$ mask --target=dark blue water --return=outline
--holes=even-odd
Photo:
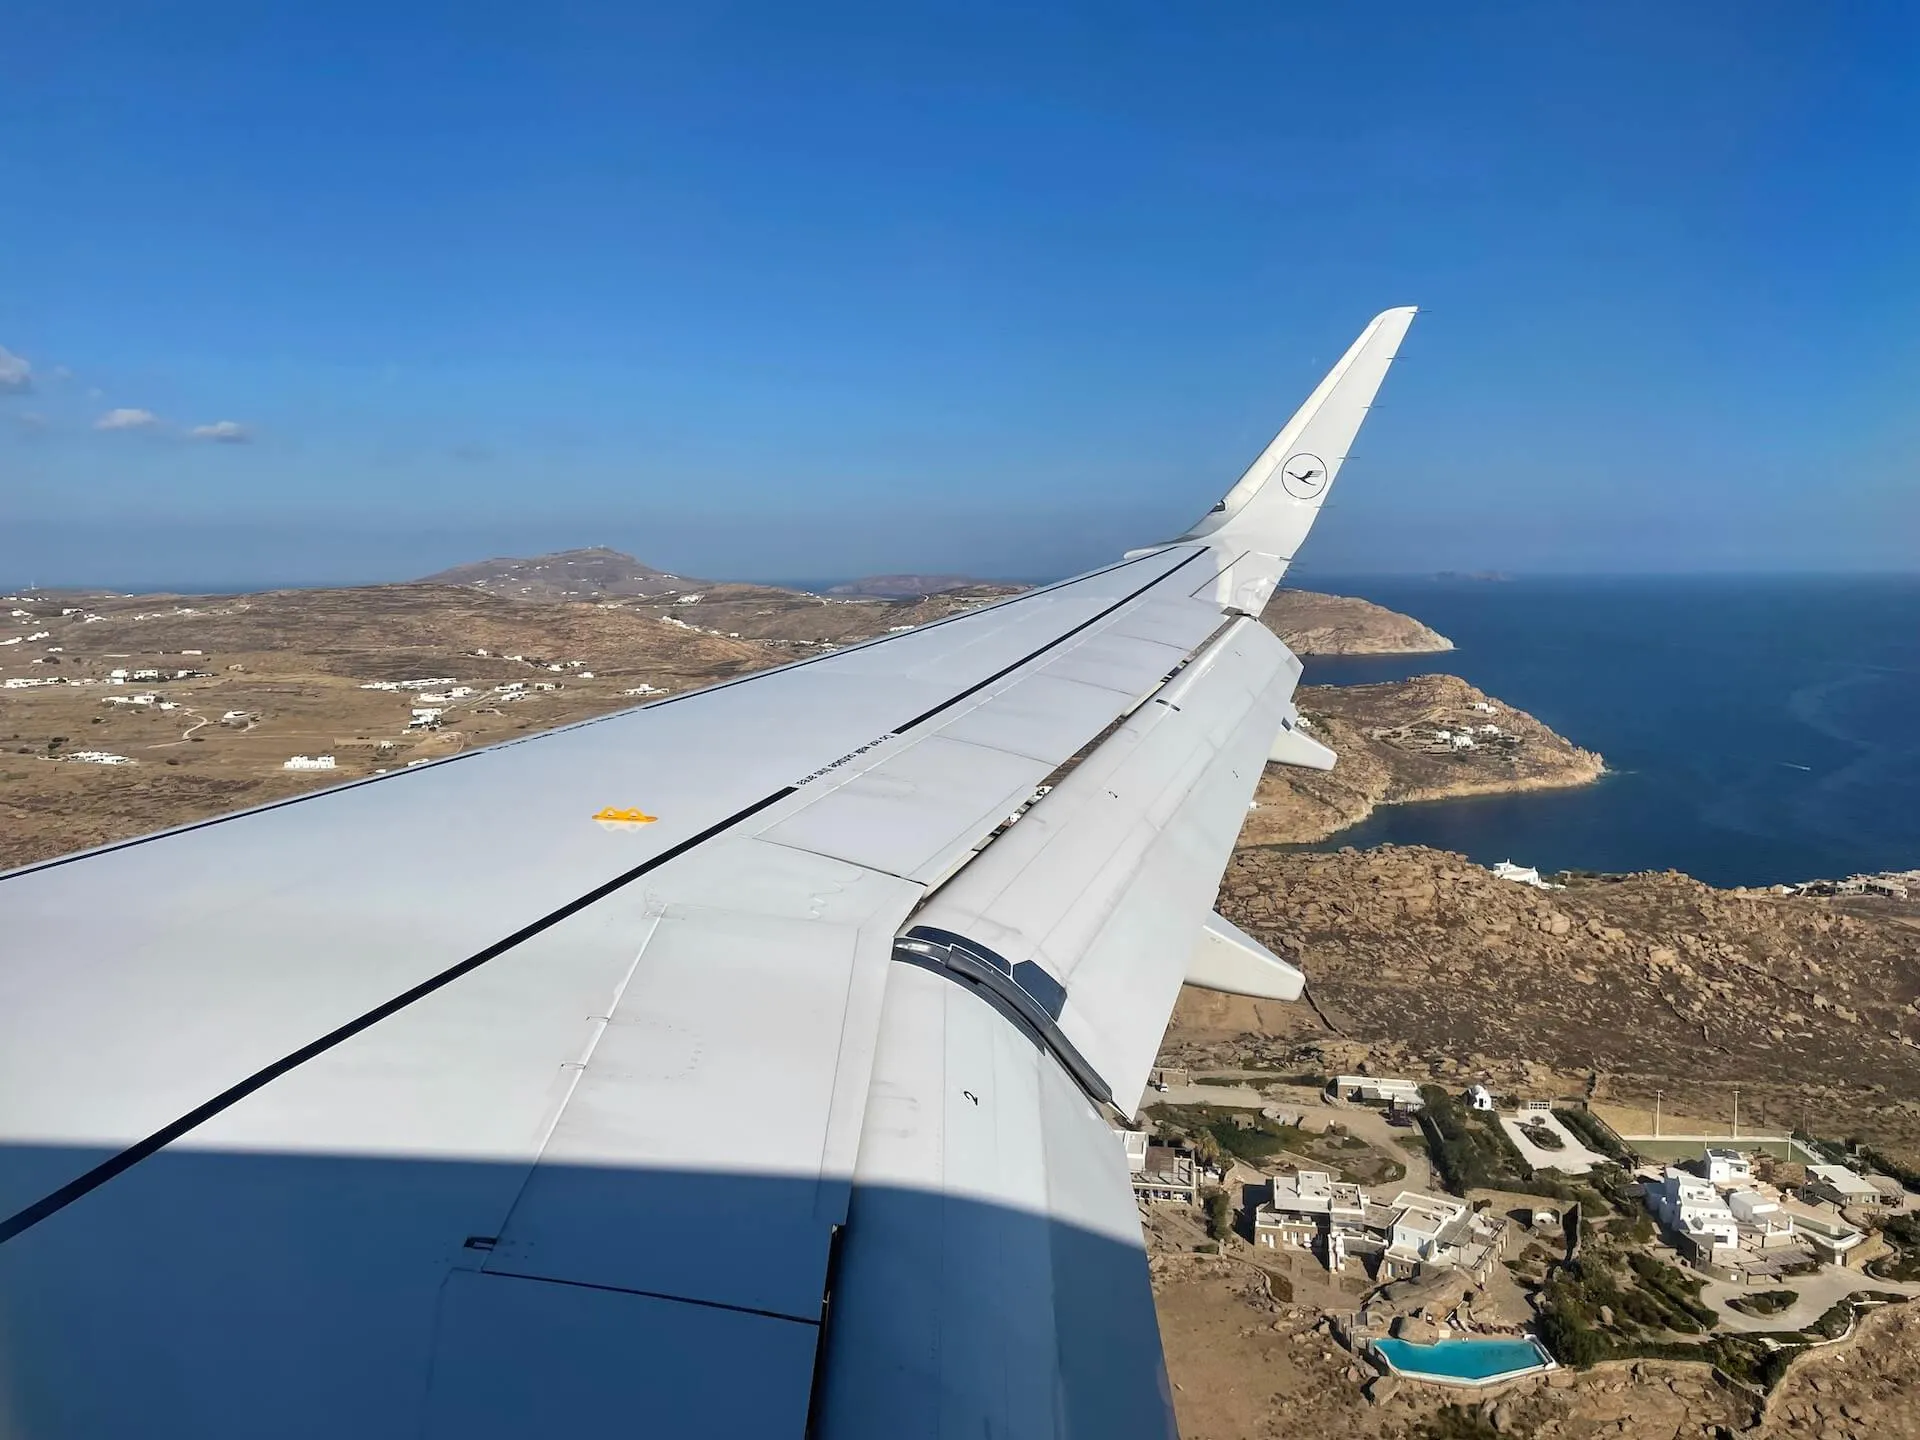
[[[1503,583],[1315,578],[1314,587],[1356,594],[1415,616],[1453,639],[1459,650],[1434,656],[1309,659],[1305,683],[1363,683],[1437,671],[1459,674],[1499,699],[1528,711],[1577,744],[1603,753],[1613,774],[1583,789],[1385,807],[1329,844],[1423,843],[1461,851],[1482,864],[1506,858],[1542,868],[1614,871],[1674,868],[1719,885],[1762,884],[1920,866],[1920,577],[1521,580]]]

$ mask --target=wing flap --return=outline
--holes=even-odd
[[[913,920],[977,941],[1015,967],[1032,960],[1065,989],[1067,998],[1057,1017],[1061,1030],[1129,1109],[1140,1095],[1193,946],[1299,673],[1299,663],[1271,633],[1250,619],[1227,631],[1012,827],[930,899]]]

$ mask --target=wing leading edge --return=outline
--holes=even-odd
[[[518,1434],[623,1417],[689,1433],[1164,1433],[1170,1422],[1137,1221],[1111,1123],[1131,1114],[1261,767],[1283,730],[1300,665],[1255,617],[1311,524],[1413,313],[1380,316],[1212,515],[1179,540],[1070,581],[929,627],[433,766],[0,877],[0,1429],[23,1436],[149,1434]],[[641,803],[660,823],[628,835],[591,824],[601,806]],[[140,919],[117,934],[73,922],[101,911]]]

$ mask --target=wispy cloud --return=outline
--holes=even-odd
[[[220,421],[194,426],[188,431],[190,438],[228,444],[248,443],[253,437],[250,430],[242,424],[229,420]]]
[[[145,409],[123,407],[109,410],[94,422],[93,428],[100,431],[141,430],[157,428],[162,423],[157,415]]]
[[[0,393],[24,393],[33,389],[31,364],[23,357],[13,353],[4,347],[0,347]]]

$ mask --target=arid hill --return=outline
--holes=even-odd
[[[1347,655],[1445,652],[1454,648],[1453,642],[1413,618],[1362,599],[1294,589],[1281,589],[1274,594],[1260,618],[1299,655]]]
[[[1191,990],[1184,992],[1166,1039],[1167,1054],[1195,1061],[1237,1057],[1332,1073],[1368,1063],[1379,1073],[1433,1074],[1459,1086],[1480,1077],[1519,1091],[1647,1102],[1662,1090],[1670,1112],[1726,1120],[1736,1085],[1744,1124],[1867,1137],[1920,1161],[1920,903],[1720,890],[1673,872],[1578,879],[1549,892],[1503,880],[1460,856],[1416,846],[1321,854],[1249,848],[1236,854],[1222,887],[1221,912],[1306,970],[1312,1004],[1279,1005]]]
[[[1367,816],[1377,805],[1579,785],[1595,780],[1605,771],[1602,757],[1572,744],[1530,715],[1502,704],[1455,676],[1431,675],[1374,685],[1304,687],[1296,693],[1296,707],[1312,722],[1314,734],[1340,757],[1330,772],[1269,765],[1240,839],[1243,845],[1318,842]],[[1470,731],[1471,748],[1457,745],[1455,737]]]
[[[70,683],[0,691],[0,869],[257,804],[315,787],[553,727],[958,612],[989,599],[960,591],[918,602],[833,600],[786,591],[721,586],[734,596],[702,609],[683,592],[658,603],[637,597],[591,603],[522,600],[470,585],[422,584],[216,597],[62,596],[15,618],[23,642],[0,653],[5,677]],[[289,772],[281,767],[292,755],[334,756],[331,771]],[[415,705],[443,711],[435,729],[409,728]],[[107,683],[113,670],[159,672],[165,679]],[[414,691],[361,687],[410,680],[448,682]],[[125,757],[125,765],[74,762],[76,751]],[[426,700],[457,685],[474,693],[441,701]],[[45,632],[29,651],[23,636]]]
[[[1018,593],[1024,586],[1002,582],[985,581],[963,575],[939,574],[892,574],[865,577],[829,587],[823,593],[834,596],[893,599],[914,598],[958,590],[995,590],[1005,593]]]
[[[541,600],[582,600],[621,596],[666,594],[689,583],[686,578],[649,566],[629,555],[604,547],[590,547],[530,557],[500,557],[459,565],[426,577],[416,583],[467,586],[510,597]]]

